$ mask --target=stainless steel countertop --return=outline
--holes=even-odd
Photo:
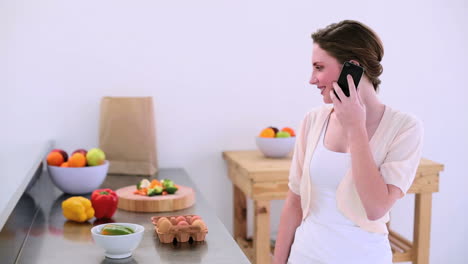
[[[157,213],[138,213],[118,210],[112,219],[116,222],[127,222],[140,224],[145,227],[144,236],[139,246],[133,253],[132,257],[121,260],[113,260],[104,257],[104,250],[93,242],[90,232],[92,226],[100,223],[94,219],[82,224],[68,221],[62,216],[61,202],[69,197],[57,189],[50,181],[47,171],[43,171],[31,189],[25,194],[29,204],[24,206],[24,210],[32,210],[35,206],[38,208],[35,214],[29,214],[34,220],[18,257],[16,263],[107,263],[243,263],[250,263],[228,231],[212,210],[183,169],[161,169],[156,178],[161,179],[165,178],[172,179],[177,184],[189,186],[196,190],[196,204],[190,208],[173,212]],[[150,219],[151,216],[160,215],[184,215],[186,214],[196,214],[201,216],[206,223],[209,231],[204,242],[169,244],[160,243]],[[101,187],[115,189],[134,184],[145,177],[137,176],[109,175]],[[7,259],[4,255],[9,253],[1,250],[1,259]],[[89,194],[84,196],[89,198]]]

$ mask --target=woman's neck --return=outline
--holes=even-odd
[[[362,90],[360,94],[362,102],[366,108],[366,125],[370,126],[380,122],[381,119],[385,110],[385,105],[379,100],[372,84],[369,83],[367,87],[360,87],[363,91]]]

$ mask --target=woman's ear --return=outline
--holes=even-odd
[[[358,61],[354,60],[350,60],[349,62],[353,63],[355,65],[360,66],[360,63]]]

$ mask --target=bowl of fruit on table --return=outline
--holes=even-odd
[[[47,170],[54,185],[65,193],[72,194],[84,194],[89,193],[98,188],[104,181],[107,175],[109,163],[106,159],[105,154],[100,148],[93,148],[88,151],[84,149],[75,150],[70,156],[62,149],[53,149],[47,156]]]
[[[280,130],[274,126],[263,129],[261,132],[256,138],[256,144],[258,148],[266,157],[273,158],[281,158],[285,157],[293,150],[296,138],[294,130],[292,128],[286,127]]]

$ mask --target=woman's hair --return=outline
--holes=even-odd
[[[361,66],[365,68],[365,74],[373,84],[375,91],[378,91],[378,87],[381,82],[379,78],[383,71],[383,67],[380,63],[384,54],[384,51],[382,42],[375,32],[367,26],[357,21],[349,20],[345,20],[338,23],[334,23],[322,29],[320,29],[311,35],[313,41],[332,56],[336,58],[341,64],[350,60],[355,60],[359,62]]]

